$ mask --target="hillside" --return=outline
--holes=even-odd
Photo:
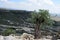
[[[22,26],[22,28],[26,26],[27,28],[27,25],[30,25],[26,23],[27,21],[26,20],[29,16],[30,18],[30,14],[32,11],[19,10],[14,10],[4,9],[0,9],[0,31],[4,31],[6,29],[10,27],[17,29],[21,28],[19,29],[21,29]],[[23,31],[26,29],[22,30]]]
[[[0,9],[0,34],[1,34],[1,32],[3,32],[6,29],[10,27],[15,28],[15,29],[17,33],[21,33],[22,34],[23,32],[27,32],[27,33],[33,33],[34,30],[33,24],[28,23],[26,20],[28,18],[29,18],[31,13],[32,13],[32,11],[25,11],[25,10],[9,10],[9,9]],[[57,31],[58,30],[59,31],[60,29],[58,30],[59,27],[60,27],[60,22],[57,22],[54,24],[54,28],[49,30],[53,30],[54,29],[54,31]],[[56,19],[58,20],[60,20],[59,18],[58,19],[57,18],[51,17],[54,20],[56,21]],[[56,27],[58,27],[56,28]],[[58,29],[56,30],[56,29]]]
[[[24,19],[27,19],[28,16],[29,18],[29,13],[32,13],[28,11],[16,10],[0,10],[0,24],[6,24],[4,25],[8,24],[6,25],[12,24],[14,24],[18,25],[16,24],[20,25],[20,23],[22,23],[27,20]]]

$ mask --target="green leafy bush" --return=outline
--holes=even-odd
[[[4,31],[3,31],[2,35],[5,36],[9,36],[11,34],[15,34],[17,32],[13,29],[7,28],[9,29],[7,29]]]

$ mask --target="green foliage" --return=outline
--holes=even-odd
[[[52,25],[52,21],[53,22],[50,18],[50,15],[48,10],[41,10],[41,8],[38,12],[34,11],[35,12],[31,13],[31,18],[30,18],[27,20],[35,24],[37,24],[35,23],[46,25]]]
[[[31,18],[29,18],[29,22],[30,21],[37,26],[35,26],[35,38],[40,38],[41,34],[40,29],[43,28],[44,28],[48,25],[49,26],[50,25],[51,27],[52,23],[52,20],[50,19],[50,15],[48,10],[39,10],[38,12],[34,11],[31,15]]]
[[[7,29],[5,31],[4,30],[2,35],[7,36],[11,34],[15,34],[17,32],[14,30],[9,28]]]

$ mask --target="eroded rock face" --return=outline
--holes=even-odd
[[[46,39],[45,37],[40,39],[34,39],[34,36],[30,34],[24,33],[20,36],[15,36],[11,35],[7,36],[1,36],[0,34],[0,40],[52,40],[50,39]],[[56,39],[59,40],[60,40],[60,39]]]
[[[34,40],[34,36],[30,34],[24,33],[21,35],[21,39],[24,40]]]
[[[30,34],[26,33],[24,33],[20,36],[16,36],[13,34],[10,35],[6,38],[11,38],[11,36],[13,40],[34,40],[34,36]]]
[[[0,35],[0,40],[3,40],[3,36]]]

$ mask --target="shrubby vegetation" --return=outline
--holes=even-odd
[[[10,28],[6,29],[5,31],[3,31],[2,35],[5,36],[9,36],[11,34],[15,34],[16,32],[14,29]]]

